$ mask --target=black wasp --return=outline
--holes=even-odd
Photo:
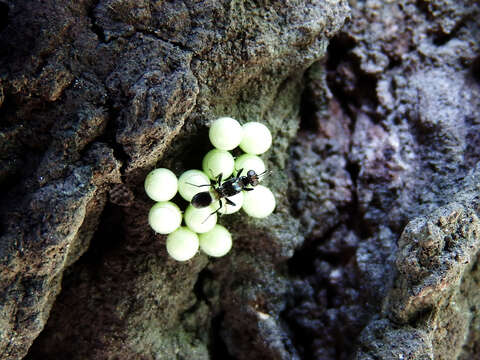
[[[215,184],[211,185],[198,185],[190,184],[198,187],[207,186],[211,186],[213,189],[214,196],[216,200],[221,200],[223,197],[228,205],[235,206],[235,203],[228,198],[237,194],[244,190],[247,191],[252,191],[254,187],[260,182],[260,176],[264,175],[266,171],[260,174],[256,174],[255,170],[249,170],[246,176],[241,176],[243,169],[239,169],[237,175],[225,180],[222,185],[222,173],[218,176]],[[209,206],[214,200],[211,193],[208,191],[200,192],[193,196],[191,203],[195,208],[203,208]],[[218,209],[214,211],[211,215],[218,212],[222,207],[222,201],[219,201],[220,204]]]

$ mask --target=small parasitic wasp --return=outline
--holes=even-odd
[[[219,208],[210,214],[210,216],[218,212],[223,206],[221,199],[225,199],[226,204],[233,206],[236,204],[228,198],[237,194],[244,190],[247,191],[252,191],[254,186],[258,185],[261,176],[267,172],[265,171],[258,175],[254,170],[249,170],[246,176],[241,176],[243,169],[240,169],[235,177],[233,176],[222,183],[222,173],[218,176],[215,184],[200,185],[190,184],[191,185],[199,187],[207,186],[213,188],[213,198],[211,192],[209,191],[200,192],[193,196],[191,203],[195,208],[203,208],[208,206],[215,200],[213,199],[220,200]]]

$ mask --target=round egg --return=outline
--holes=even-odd
[[[208,232],[199,235],[199,245],[201,250],[206,254],[213,257],[220,257],[226,255],[230,250],[232,246],[232,237],[230,233],[226,228],[222,226],[217,224],[213,229]]]
[[[181,224],[182,218],[182,214],[178,206],[171,202],[158,202],[150,209],[148,217],[148,221],[150,225],[154,231],[160,234],[168,234],[176,230]]]
[[[266,187],[262,185],[257,185],[253,191],[244,192],[244,199],[242,207],[245,212],[250,216],[257,218],[264,218],[271,214],[275,208],[276,204],[275,198],[272,192]]]
[[[178,187],[178,183],[177,178],[173,172],[168,169],[164,168],[155,169],[148,174],[145,180],[144,185],[145,191],[149,197],[153,200],[158,201],[167,201],[173,198],[177,192]]]
[[[272,143],[272,136],[268,128],[264,124],[257,122],[249,122],[243,125],[243,135],[242,140],[239,146],[246,153],[256,155],[261,154],[267,151],[270,147]]]
[[[198,250],[199,246],[199,239],[196,233],[185,227],[180,227],[175,231],[168,235],[166,242],[166,248],[169,255],[174,259],[178,261],[185,261],[190,259],[195,256]]]
[[[222,150],[231,150],[238,146],[242,139],[242,127],[237,120],[229,117],[222,117],[212,122],[209,131],[209,137],[212,144],[215,148]]]

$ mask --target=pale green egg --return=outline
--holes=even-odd
[[[237,171],[243,169],[242,176],[245,176],[249,170],[254,170],[258,174],[262,174],[266,169],[265,165],[262,159],[256,155],[248,154],[244,154],[235,159],[235,170]]]
[[[261,185],[257,185],[253,191],[244,192],[244,199],[242,207],[245,212],[250,216],[257,218],[264,218],[271,214],[275,208],[276,204],[275,198],[272,192],[266,187]]]
[[[232,118],[228,117],[222,117],[212,122],[209,131],[209,137],[212,145],[218,149],[223,150],[231,150],[238,146],[242,139],[242,127],[238,121]]]
[[[226,228],[222,226],[217,224],[213,229],[208,232],[199,235],[199,241],[200,249],[205,253],[210,256],[215,257],[220,257],[226,255],[230,250],[232,246],[232,237],[230,233]]]
[[[256,155],[261,154],[267,151],[270,147],[272,143],[272,136],[268,128],[264,124],[257,122],[248,122],[242,126],[243,130],[243,135],[242,140],[239,146],[245,153]]]
[[[191,205],[189,205],[184,215],[184,221],[188,228],[197,233],[204,233],[211,230],[215,225],[217,221],[217,215],[214,211],[211,206],[209,206],[202,208],[196,208]]]
[[[185,172],[179,177],[178,184],[178,190],[180,194],[185,200],[190,202],[193,196],[198,193],[204,191],[209,191],[210,178],[203,172],[199,170],[193,169]]]
[[[230,176],[233,172],[234,168],[234,159],[232,155],[227,151],[217,149],[213,149],[206,154],[203,160],[202,165],[203,170],[212,180],[216,180],[219,174],[222,174],[222,178],[225,179]]]
[[[181,224],[182,218],[182,214],[178,206],[171,202],[158,202],[150,209],[148,217],[148,221],[153,230],[158,233],[163,234],[168,234],[176,230]]]
[[[178,261],[185,261],[190,259],[195,256],[198,250],[199,246],[199,239],[196,233],[185,227],[180,227],[175,231],[168,235],[166,242],[166,248],[169,255],[174,259]]]
[[[145,191],[149,197],[153,200],[158,201],[167,201],[173,198],[177,191],[178,187],[178,183],[177,178],[173,172],[168,169],[164,168],[155,169],[148,174],[145,180],[144,185]]]

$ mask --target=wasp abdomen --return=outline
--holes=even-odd
[[[196,208],[203,208],[209,206],[212,202],[213,200],[211,195],[208,191],[206,192],[201,192],[194,195],[191,201],[191,204]]]

